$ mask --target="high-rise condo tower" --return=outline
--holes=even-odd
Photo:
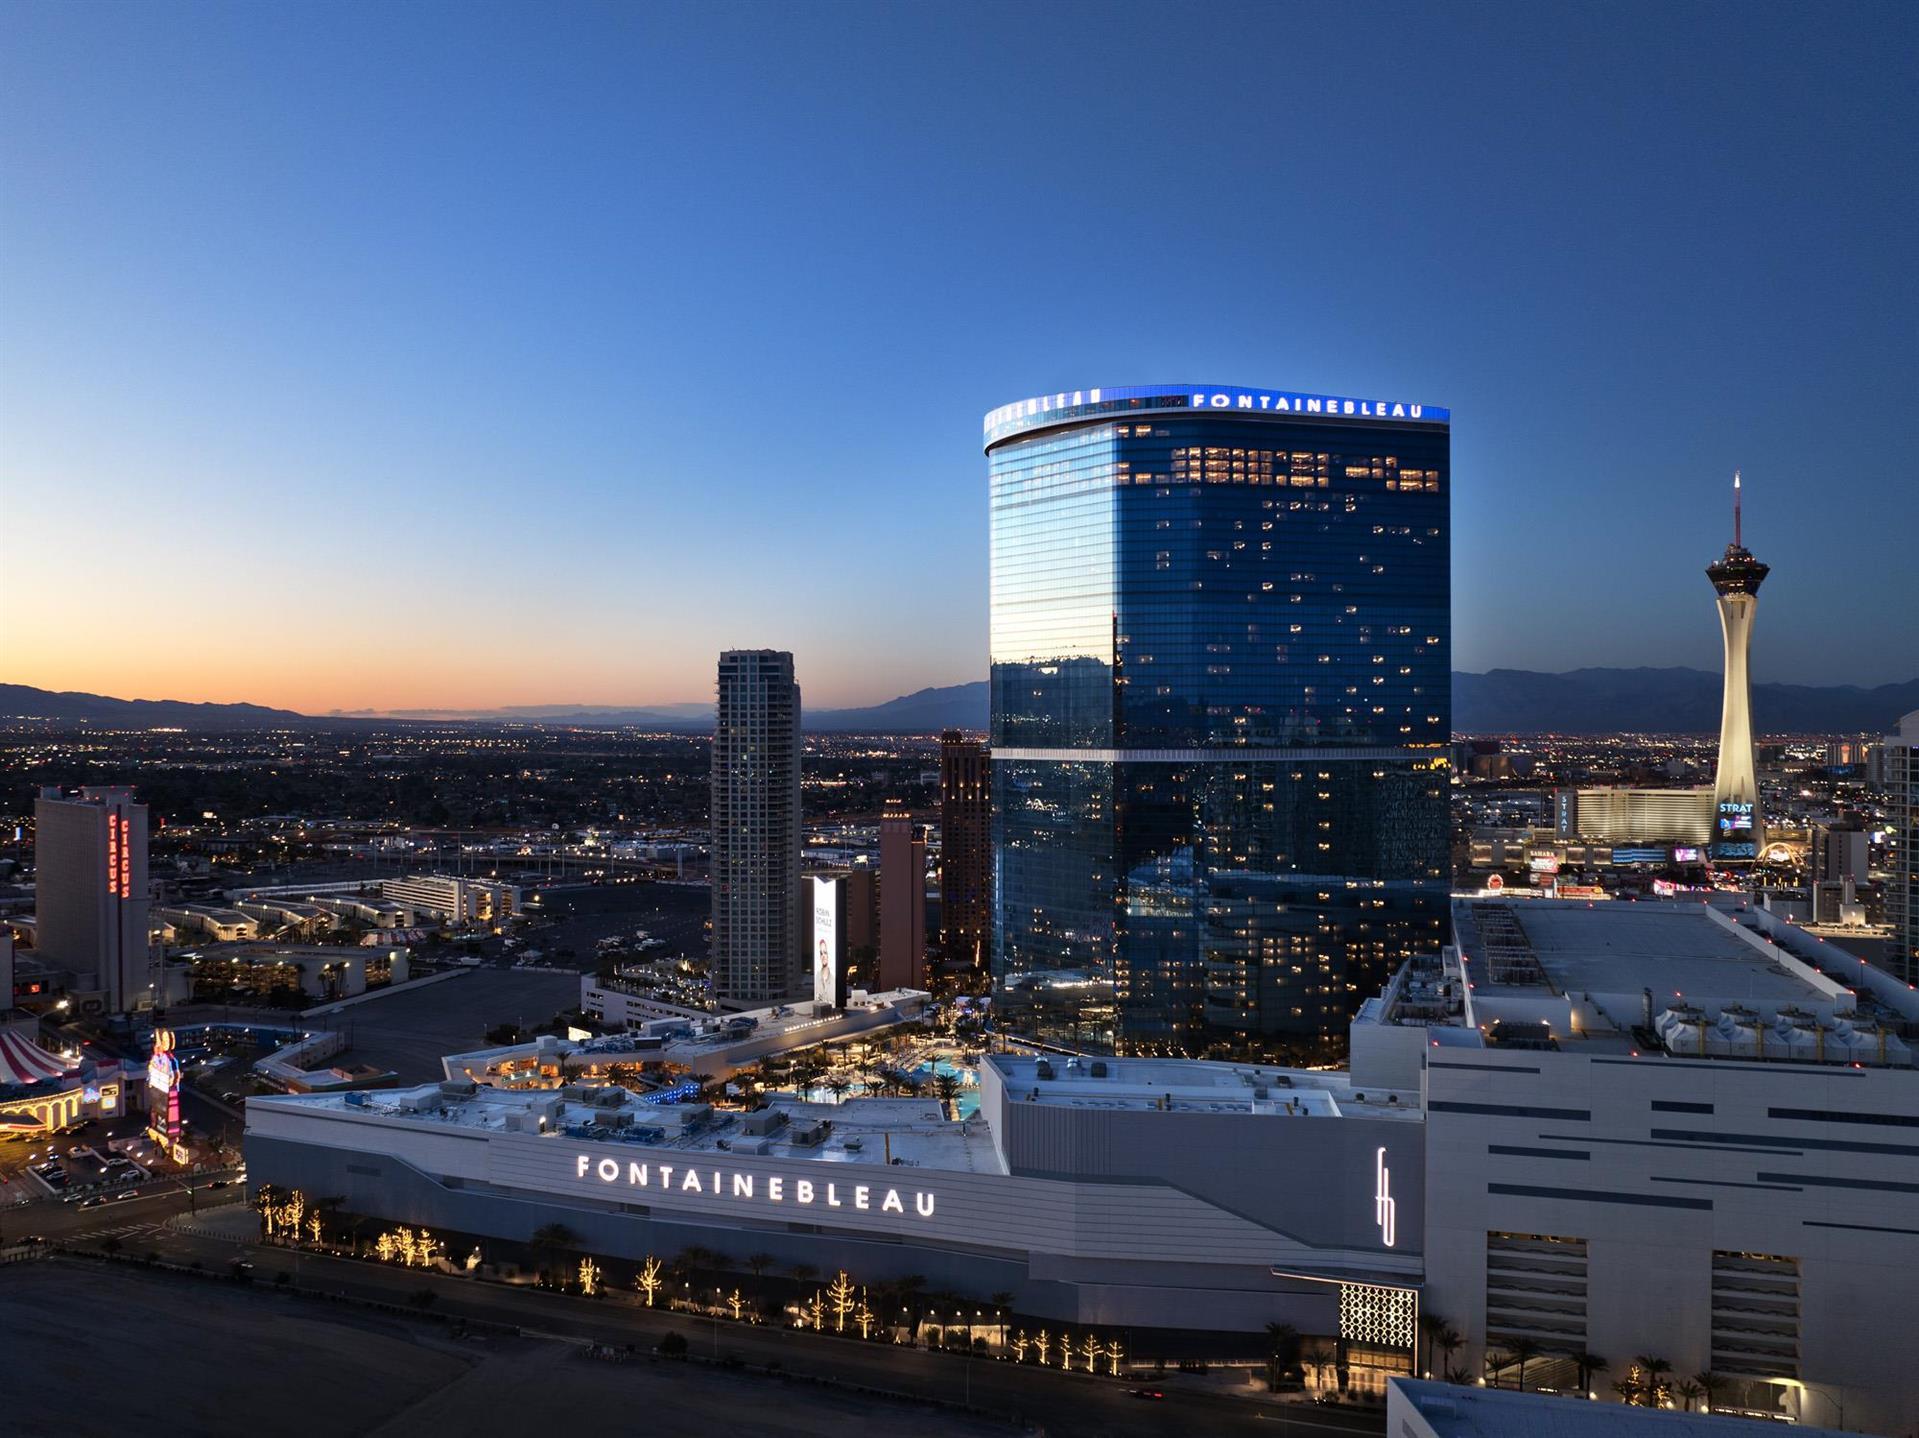
[[[712,762],[712,981],[722,1006],[749,1008],[804,996],[811,922],[810,896],[801,882],[801,697],[790,652],[736,649],[720,655]]]

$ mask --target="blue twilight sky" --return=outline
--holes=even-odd
[[[0,11],[0,679],[127,694],[354,708],[701,699],[721,646],[792,647],[810,704],[856,703],[985,674],[987,549],[980,414],[998,403],[1064,387],[1197,379],[1424,401],[1453,408],[1457,667],[1719,663],[1706,565],[1727,543],[1729,473],[1747,474],[1747,544],[1775,568],[1759,611],[1757,678],[1871,684],[1919,676],[1915,393],[1919,6],[1859,4],[1323,5],[15,4]]]

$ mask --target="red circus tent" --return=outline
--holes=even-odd
[[[27,1085],[61,1077],[70,1070],[67,1063],[39,1047],[17,1030],[0,1030],[0,1084]]]

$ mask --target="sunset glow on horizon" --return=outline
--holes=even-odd
[[[1882,586],[1832,576],[1902,574],[1919,510],[1902,468],[1915,299],[1903,242],[1914,202],[1898,146],[1856,143],[1913,112],[1877,11],[1835,12],[1804,47],[1788,27],[1728,27],[1714,11],[1645,10],[1661,41],[1650,53],[1639,25],[1572,22],[1535,7],[1409,8],[1364,35],[1375,84],[1354,84],[1352,25],[1337,13],[1250,6],[1163,47],[1063,8],[1022,11],[1017,33],[967,12],[866,6],[845,26],[771,7],[451,8],[198,7],[10,6],[0,53],[0,244],[8,284],[0,373],[0,680],[119,696],[255,702],[308,712],[707,702],[723,647],[792,649],[808,707],[852,706],[987,677],[987,485],[981,416],[1061,385],[1233,376],[1248,384],[1417,399],[1453,412],[1454,667],[1718,666],[1719,634],[1701,567],[1729,537],[1725,476],[1743,470],[1745,535],[1775,567],[1753,669],[1759,682],[1885,684],[1919,675],[1919,638]],[[1275,101],[1272,55],[1286,55],[1285,104]],[[1213,107],[1196,137],[1182,96]]]

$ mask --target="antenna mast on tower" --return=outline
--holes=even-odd
[[[1736,469],[1733,487],[1734,492],[1733,503],[1735,527],[1735,536],[1734,541],[1735,547],[1740,547],[1742,543],[1741,536],[1741,473]]]

